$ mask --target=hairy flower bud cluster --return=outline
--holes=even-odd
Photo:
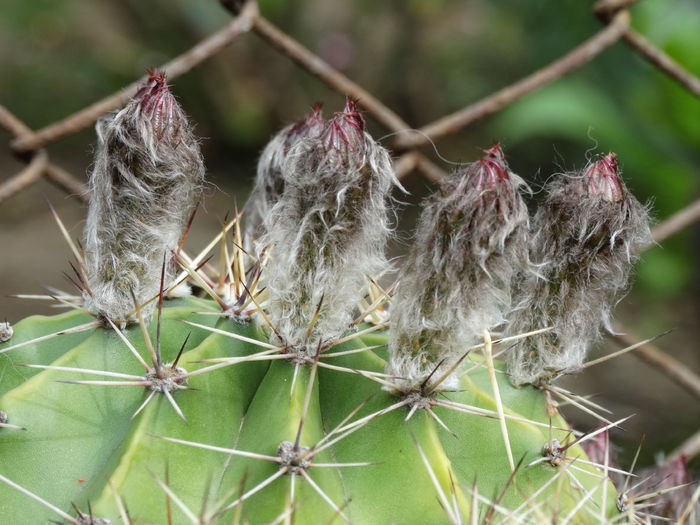
[[[281,165],[283,192],[269,213],[269,229],[260,244],[272,247],[271,258],[266,267],[266,284],[269,291],[268,310],[283,344],[313,353],[322,342],[336,338],[349,326],[352,311],[365,287],[367,277],[380,273],[385,267],[384,247],[389,231],[387,202],[392,185],[397,183],[389,154],[365,130],[365,124],[354,100],[348,99],[344,110],[325,123],[320,133],[307,134],[297,139],[286,154]]]
[[[284,177],[282,171],[284,163],[292,147],[302,139],[318,137],[323,130],[325,122],[323,118],[320,104],[316,104],[308,114],[298,121],[285,127],[270,140],[263,150],[258,162],[255,184],[245,209],[246,217],[246,236],[248,245],[252,239],[259,238],[269,227],[270,212],[284,191]]]
[[[616,155],[611,153],[587,166],[581,173],[561,176],[549,185],[546,199],[533,220],[534,231],[531,258],[538,266],[538,273],[525,278],[520,289],[519,303],[512,315],[509,332],[516,334],[547,326],[553,327],[551,331],[519,341],[508,355],[509,373],[514,384],[546,382],[560,374],[575,372],[581,368],[591,343],[599,337],[601,326],[610,330],[611,311],[625,289],[637,254],[652,242],[647,209],[626,189],[620,177]]]
[[[133,294],[141,305],[158,294],[162,261],[166,256],[166,284],[172,276],[171,252],[176,249],[179,239],[201,191],[205,171],[197,140],[183,111],[169,90],[164,74],[151,72],[149,78],[123,109],[106,116],[97,123],[98,142],[90,183],[91,200],[85,232],[85,256],[90,294],[85,298],[88,307],[113,320],[128,321],[127,316],[134,308]],[[144,311],[150,311],[153,303]]]
[[[464,353],[486,329],[490,330],[504,323],[504,315],[511,307],[511,282],[515,274],[528,266],[528,211],[520,192],[526,187],[521,178],[510,171],[500,146],[496,144],[486,151],[483,158],[453,173],[427,201],[420,219],[414,245],[408,256],[391,310],[392,326],[388,372],[400,377],[407,388],[422,381],[441,361],[447,367]]]

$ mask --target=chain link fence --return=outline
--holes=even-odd
[[[174,79],[185,74],[239,39],[246,38],[249,33],[255,33],[277,51],[340,94],[355,97],[370,116],[393,137],[389,146],[396,158],[395,165],[399,179],[415,171],[431,182],[438,182],[445,174],[442,168],[435,164],[421,151],[424,146],[461,131],[487,116],[497,113],[524,96],[551,84],[593,60],[616,42],[623,41],[628,45],[630,52],[638,54],[689,92],[700,99],[700,79],[687,71],[659,48],[655,47],[632,27],[630,9],[637,0],[601,0],[593,6],[593,13],[602,23],[602,29],[567,53],[543,68],[459,110],[416,128],[367,90],[334,68],[264,17],[254,1],[221,0],[233,17],[229,24],[158,68]],[[89,196],[85,182],[51,160],[46,147],[94,124],[99,117],[122,106],[135,92],[145,78],[140,78],[122,89],[58,121],[33,131],[8,108],[0,105],[0,124],[11,136],[10,151],[26,165],[20,172],[0,182],[0,205],[32,186],[49,182],[79,201],[88,202]],[[634,354],[700,401],[700,377],[688,366],[652,344],[645,344],[635,350]],[[700,199],[658,224],[652,232],[658,244],[700,220]],[[696,455],[700,453],[700,432],[691,436],[672,453],[671,457]],[[640,340],[632,335],[610,336],[623,347]]]

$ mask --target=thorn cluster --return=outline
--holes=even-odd
[[[280,467],[285,468],[287,474],[300,474],[302,470],[308,469],[311,465],[311,451],[310,447],[301,446],[297,446],[293,443],[288,441],[283,441],[278,448],[277,453],[280,459]]]
[[[183,388],[187,378],[187,373],[185,369],[175,366],[170,363],[164,363],[161,367],[149,369],[145,376],[145,380],[149,383],[147,387],[151,390],[159,393],[172,392]]]
[[[607,430],[625,420],[610,422],[596,412],[607,410],[548,381],[552,376],[580,365],[581,350],[576,339],[597,336],[598,324],[607,323],[614,298],[625,285],[635,252],[649,239],[646,211],[627,191],[619,177],[616,157],[611,154],[585,168],[582,174],[552,183],[547,201],[536,216],[532,247],[528,214],[521,194],[526,184],[509,169],[499,144],[487,149],[481,159],[452,174],[428,201],[392,307],[392,330],[386,373],[333,364],[332,359],[372,351],[386,344],[367,346],[363,337],[387,327],[381,305],[391,297],[371,279],[387,267],[382,251],[389,230],[386,201],[395,179],[388,153],[365,132],[365,123],[353,99],[328,122],[321,117],[320,106],[273,138],[260,159],[245,242],[259,241],[256,252],[245,249],[238,212],[208,247],[191,259],[182,249],[191,221],[188,205],[199,192],[203,171],[196,141],[162,74],[153,73],[126,108],[99,124],[100,142],[92,181],[96,204],[88,222],[86,263],[57,219],[78,261],[76,284],[100,319],[3,348],[0,353],[101,325],[109,326],[144,368],[137,374],[37,364],[19,366],[95,375],[101,379],[66,383],[144,388],[144,398],[132,419],[161,393],[184,422],[185,416],[173,397],[192,377],[243,363],[280,360],[292,362],[289,400],[301,398],[298,382],[307,381],[295,439],[241,450],[163,436],[153,436],[168,442],[224,454],[229,462],[233,456],[274,464],[273,472],[244,492],[245,477],[208,512],[208,488],[198,517],[169,485],[168,470],[163,481],[153,476],[167,497],[167,520],[174,502],[193,524],[215,523],[232,508],[238,523],[245,502],[263,490],[288,491],[286,511],[270,523],[292,522],[299,503],[296,485],[304,482],[340,518],[350,523],[343,511],[348,502],[337,503],[315,472],[377,465],[368,461],[320,463],[322,455],[335,457],[335,445],[393,411],[407,410],[406,421],[420,410],[447,433],[460,438],[441,418],[444,411],[498,420],[511,473],[500,494],[491,500],[464,486],[438,431],[422,443],[412,437],[439,503],[451,523],[463,523],[464,489],[471,494],[469,522],[492,522],[501,513],[504,522],[544,523],[559,515],[559,501],[550,517],[539,496],[557,500],[566,479],[580,497],[560,523],[570,523],[581,510],[607,521],[607,484],[610,474],[632,475],[611,465]],[[201,313],[246,323],[253,314],[272,331],[270,343],[228,321],[213,327],[182,319],[185,324],[259,347],[258,351],[195,361],[212,364],[189,372],[179,366],[189,335],[172,361],[164,364],[160,350],[164,298],[189,278],[222,308]],[[357,417],[373,398],[369,396],[329,431],[311,404],[321,369],[358,375],[378,383],[399,397]],[[492,346],[515,340],[510,372],[515,382],[533,381],[545,394],[551,420],[530,420],[502,402]],[[587,435],[552,425],[557,410],[553,396],[609,423]],[[522,469],[531,467],[553,474],[513,510],[500,503]],[[525,426],[546,428],[550,434],[529,444],[526,453],[538,455],[529,465],[515,461],[510,438]],[[110,521],[76,510],[74,518],[0,474],[0,480],[78,525],[108,525]],[[490,393],[475,379],[475,405],[459,402],[458,380],[478,367],[487,368]],[[654,496],[671,494],[677,486],[638,496],[643,482],[627,490],[627,479],[620,493],[620,510],[625,512]],[[521,297],[510,336],[492,340],[490,331],[508,323],[512,284],[518,277]],[[138,321],[151,362],[143,358],[118,325],[132,318]],[[323,426],[322,437],[311,446],[300,445],[306,423]],[[75,309],[81,298],[60,293],[47,297]],[[206,256],[219,242],[221,250],[218,276]],[[157,303],[156,340],[152,343],[146,321]],[[596,444],[590,458],[575,456],[573,446]],[[124,523],[131,523],[119,495],[108,480]],[[468,370],[462,365],[471,350],[484,349]],[[575,473],[601,480],[588,490]],[[375,325],[343,335],[366,319]],[[173,280],[172,253],[183,272]],[[0,410],[0,428],[22,428],[7,424],[7,415]],[[311,364],[308,380],[298,370]],[[332,349],[356,338],[359,344]],[[600,505],[589,500],[600,489]],[[263,417],[269,418],[269,406],[263,402]],[[556,498],[544,490],[557,486]],[[361,315],[350,317],[357,305]]]
[[[175,255],[175,259],[183,271],[175,281],[184,283],[188,277],[221,307],[221,312],[214,315],[228,318],[238,323],[244,324],[249,322],[253,313],[257,311],[263,321],[267,321],[266,315],[260,305],[262,291],[258,287],[266,256],[266,250],[261,250],[258,258],[242,247],[244,243],[241,231],[240,220],[242,213],[237,213],[232,220],[224,219],[221,231],[209,245],[191,260],[184,252]],[[218,242],[220,246],[220,257],[217,277],[213,281],[201,267],[207,265],[207,255]],[[229,230],[233,230],[230,246],[227,241]],[[212,315],[211,311],[203,314]]]
[[[102,518],[93,516],[91,509],[87,514],[83,512],[75,505],[72,505],[77,515],[75,521],[75,525],[112,525],[112,520],[106,518]]]
[[[14,333],[12,326],[9,322],[5,321],[6,322],[0,322],[0,343],[8,342],[12,337]]]
[[[561,466],[565,458],[565,448],[563,447],[558,439],[554,438],[544,445],[542,451],[543,456],[549,464],[555,467]]]
[[[679,522],[684,513],[700,515],[700,501],[694,498],[694,493],[698,489],[691,476],[685,457],[679,456],[663,462],[658,465],[642,471],[640,475],[641,481],[629,488],[626,485],[620,488],[617,504],[620,511],[630,513],[639,519],[648,518],[654,519],[660,522]]]

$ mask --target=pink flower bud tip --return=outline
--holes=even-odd
[[[491,148],[483,150],[485,155],[479,161],[481,168],[479,171],[477,183],[479,187],[494,188],[497,183],[510,179],[508,167],[505,160],[505,156],[499,143],[494,143]]]
[[[170,130],[169,134],[173,139],[177,138],[180,129],[181,117],[178,112],[175,99],[169,90],[165,73],[154,70],[148,70],[149,77],[145,84],[138,90],[134,97],[135,100],[140,100],[140,107],[143,115],[150,119],[157,137],[162,138],[166,130]]]
[[[608,202],[619,202],[623,200],[624,196],[624,189],[619,176],[619,170],[617,156],[611,152],[601,159],[590,164],[584,171],[584,177],[587,181],[588,189],[590,195],[599,195]]]
[[[308,137],[313,138],[319,136],[325,124],[322,114],[322,103],[317,103],[312,106],[311,111],[305,115],[298,121],[288,128],[285,144],[287,151],[297,139]]]
[[[323,133],[323,140],[327,148],[339,150],[344,147],[354,151],[357,147],[363,143],[363,138],[365,126],[365,122],[357,106],[357,100],[348,97],[343,111],[336,114],[328,123],[326,128]]]

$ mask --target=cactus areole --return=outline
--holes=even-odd
[[[498,144],[485,151],[483,158],[451,175],[428,202],[393,301],[377,280],[388,270],[383,246],[390,233],[390,191],[398,185],[388,152],[369,135],[355,100],[326,121],[318,108],[276,137],[261,158],[250,226],[242,213],[225,221],[220,235],[199,252],[189,252],[183,241],[202,184],[203,164],[189,123],[160,73],[153,74],[125,108],[100,120],[84,251],[75,249],[78,293],[53,296],[68,311],[51,317],[35,316],[2,327],[0,350],[0,514],[2,523],[175,523],[422,524],[477,523],[598,523],[617,516],[616,495],[603,467],[589,460],[579,445],[588,435],[572,432],[539,380],[556,372],[543,347],[566,338],[553,300],[539,306],[552,326],[518,319],[518,334],[508,329],[512,307],[522,300],[529,304],[541,283],[532,268],[549,245],[543,228],[530,250],[529,219],[521,195],[526,183],[511,171]],[[620,209],[639,211],[618,176],[614,157],[607,157],[571,187],[600,204],[584,204],[606,218]],[[611,219],[613,226],[596,228],[585,241],[598,251],[590,257],[616,257],[617,286],[628,273],[605,236],[630,228]],[[517,342],[516,382],[497,356]],[[574,261],[567,261],[562,279],[580,283]],[[565,217],[576,216],[571,202],[548,204]],[[524,375],[538,379],[536,387],[522,383]],[[644,233],[632,232],[634,248]]]

